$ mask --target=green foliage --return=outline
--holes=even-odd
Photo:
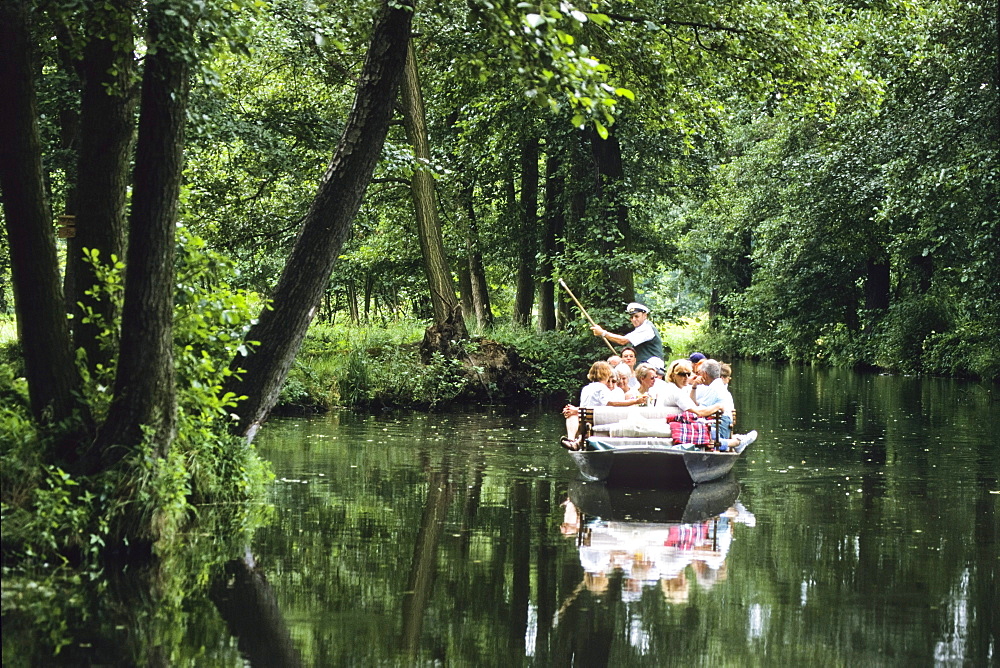
[[[586,383],[587,372],[593,362],[607,358],[611,353],[601,340],[593,336],[590,330],[581,326],[567,331],[536,332],[530,329],[507,326],[495,330],[492,335],[499,341],[513,346],[532,367],[532,380],[529,390],[532,395],[543,399],[563,393],[574,401],[582,385]]]
[[[0,397],[6,398],[0,411],[0,442],[3,446],[4,552],[28,559],[46,559],[57,554],[65,558],[94,564],[104,544],[129,533],[120,523],[125,521],[150,528],[156,533],[149,538],[165,544],[178,538],[199,503],[241,503],[260,495],[271,473],[252,447],[226,431],[230,412],[240,398],[221,390],[231,371],[228,364],[237,354],[245,354],[252,343],[242,340],[262,302],[248,292],[229,287],[235,271],[234,264],[182,228],[178,234],[174,327],[178,409],[177,434],[165,458],[154,458],[151,443],[128,455],[120,468],[81,480],[43,461],[42,454],[50,450],[46,443],[60,434],[37,433],[29,417],[26,389],[9,364],[0,364]],[[103,263],[97,253],[88,251],[87,256],[101,282],[87,292],[97,300],[122,301],[124,265],[114,257]],[[107,413],[114,372],[114,363],[88,374],[84,368],[84,391],[98,420]],[[99,313],[86,309],[82,317],[100,328],[100,343],[112,350],[118,323],[104,321]]]
[[[363,328],[316,324],[311,329],[282,391],[278,406],[288,408],[329,408],[335,405],[366,407],[377,405],[433,408],[453,401],[465,391],[469,383],[468,373],[461,360],[446,359],[439,354],[433,355],[429,364],[422,364],[417,345],[426,322],[401,322],[390,328]]]
[[[263,306],[257,297],[248,291],[231,288],[230,282],[236,273],[233,261],[208,248],[204,240],[180,228],[178,232],[177,265],[177,286],[174,303],[174,361],[177,374],[178,421],[178,438],[192,447],[202,447],[222,431],[230,412],[240,398],[231,393],[222,393],[223,384],[235,373],[228,367],[236,355],[245,356],[256,343],[243,340],[254,321],[254,314]]]
[[[111,399],[111,390],[114,381],[116,354],[116,343],[118,339],[119,323],[110,321],[106,313],[94,308],[95,303],[110,303],[114,313],[121,313],[124,297],[124,280],[125,264],[113,254],[106,263],[101,260],[99,250],[83,248],[84,261],[90,265],[98,282],[84,292],[92,301],[78,303],[83,323],[95,325],[98,333],[97,340],[99,348],[106,354],[106,359],[111,360],[109,364],[97,363],[92,370],[85,357],[85,349],[77,349],[77,365],[83,381],[83,388],[93,415],[99,420],[106,416]]]
[[[879,333],[874,344],[874,362],[879,366],[896,369],[905,373],[921,373],[924,369],[924,352],[925,340],[938,332],[944,332],[950,329],[949,319],[943,311],[940,301],[928,295],[908,299],[892,305],[884,320],[877,325]]]
[[[960,375],[971,374],[988,381],[1000,381],[1000,359],[996,353],[996,332],[981,322],[965,322],[946,332],[932,333],[922,342],[924,351],[922,359],[924,370],[930,373],[950,375]]]

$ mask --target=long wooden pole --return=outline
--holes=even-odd
[[[578,307],[583,315],[593,328],[598,326],[589,315],[586,310],[561,277],[558,282],[566,291]],[[618,352],[605,336],[602,336],[602,340],[606,343],[610,350],[617,355]]]

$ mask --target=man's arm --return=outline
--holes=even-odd
[[[599,337],[603,337],[610,341],[619,345],[625,345],[629,343],[629,339],[627,337],[609,332],[601,327],[596,325],[591,328],[594,335]]]

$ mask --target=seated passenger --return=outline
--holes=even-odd
[[[727,363],[721,363],[721,379],[726,385],[727,391],[732,378],[732,367]],[[732,424],[735,425],[736,419],[736,414],[733,397],[730,391],[725,410],[731,416]]]
[[[724,408],[721,402],[698,405],[692,397],[693,387],[688,384],[693,374],[691,361],[684,359],[672,361],[667,370],[667,375],[663,397],[664,403],[659,405],[676,407],[680,412],[690,411],[701,417],[707,417]]]
[[[629,379],[629,387],[634,390],[638,387],[638,382],[634,375],[634,369],[636,365],[636,354],[635,349],[630,346],[626,346],[621,351],[622,364],[628,368],[630,374]]]
[[[579,427],[579,407],[621,406],[646,405],[648,398],[644,393],[628,398],[624,397],[620,399],[611,395],[614,386],[613,373],[609,364],[603,360],[594,363],[588,373],[588,379],[592,381],[581,390],[580,402],[578,406],[567,404],[561,412],[566,419],[567,437],[562,444],[571,449],[578,449],[579,443],[575,440]],[[570,447],[569,440],[577,447]]]
[[[700,406],[710,405],[722,409],[724,413],[719,425],[719,439],[723,450],[733,446],[739,450],[744,441],[751,441],[757,437],[755,431],[746,436],[737,435],[731,438],[732,415],[728,412],[733,405],[732,397],[728,390],[727,385],[721,378],[722,369],[720,363],[713,359],[706,359],[701,363],[698,375],[695,379],[695,388],[694,393]]]

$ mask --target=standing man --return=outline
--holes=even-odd
[[[634,329],[626,335],[620,335],[609,332],[601,327],[596,325],[591,328],[594,335],[603,337],[610,341],[619,345],[631,345],[635,350],[636,358],[638,363],[647,363],[655,369],[662,369],[664,365],[662,341],[657,329],[648,319],[649,309],[643,304],[632,302],[627,307],[627,311]]]

